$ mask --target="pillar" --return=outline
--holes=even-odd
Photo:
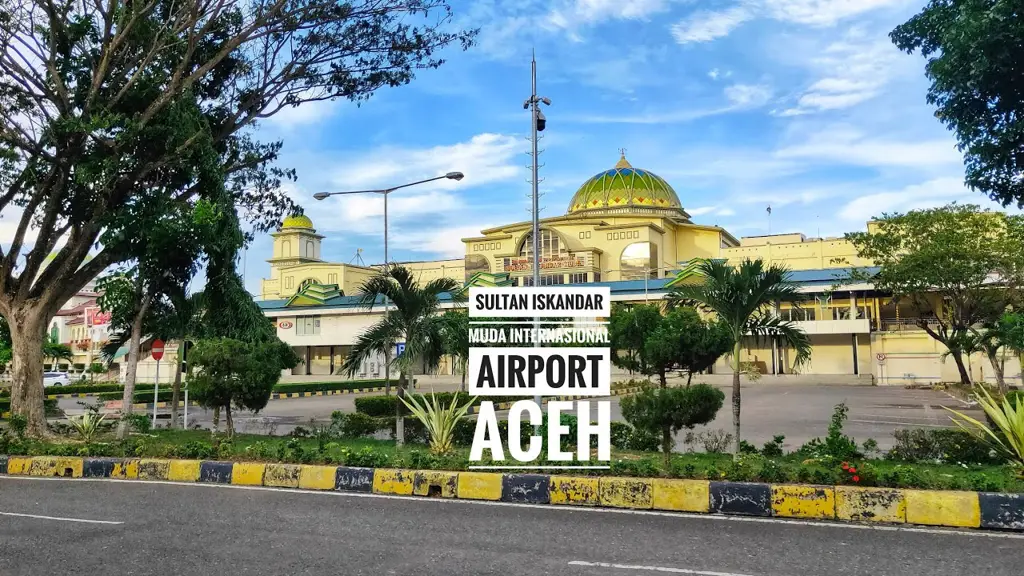
[[[331,344],[329,351],[330,356],[329,361],[329,370],[331,375],[333,375],[335,371],[335,347]]]
[[[853,367],[853,371],[854,375],[859,375],[859,360],[858,353],[859,355],[858,344],[858,336],[855,332],[852,336]]]
[[[859,316],[859,312],[857,306],[857,299],[855,291],[850,291],[850,305],[851,311],[850,318],[856,320]]]

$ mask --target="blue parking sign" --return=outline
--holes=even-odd
[[[396,346],[396,357],[401,356],[405,349],[406,345],[403,341],[402,343],[397,343]]]

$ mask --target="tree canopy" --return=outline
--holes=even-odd
[[[1024,131],[1024,68],[1020,64],[1024,59],[1024,16],[1019,1],[997,0],[930,0],[922,11],[894,30],[890,36],[896,46],[909,53],[918,52],[927,59],[926,74],[931,83],[926,100],[937,107],[936,116],[956,134],[959,149],[964,153],[966,162],[966,184],[973,189],[984,193],[1004,205],[1024,206],[1024,143],[1021,135]]]
[[[915,310],[917,325],[947,348],[956,362],[963,382],[970,382],[962,356],[976,326],[997,320],[1017,297],[1024,274],[1024,217],[982,210],[978,206],[950,204],[944,207],[881,215],[872,231],[846,234],[861,257],[875,262],[880,269],[868,278],[878,290],[891,293],[895,301],[908,303]],[[865,275],[860,270],[855,276]]]
[[[469,47],[476,32],[452,27],[450,9],[444,0],[254,0],[99,2],[12,0],[0,5],[0,208],[16,225],[12,243],[0,252],[0,312],[11,321],[15,348],[12,411],[27,416],[29,434],[43,433],[41,358],[36,350],[48,320],[65,301],[109,266],[132,261],[144,266],[156,243],[176,247],[161,229],[185,223],[205,205],[232,207],[250,224],[251,234],[269,231],[294,207],[279,185],[295,173],[276,165],[281,143],[259,141],[253,132],[258,122],[291,105],[338,98],[361,102],[381,88],[409,83],[417,71],[442,65],[437,52],[449,46]]]

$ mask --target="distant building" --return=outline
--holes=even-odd
[[[793,352],[769,343],[744,342],[741,361],[753,363],[763,373],[773,375],[811,374],[818,381],[852,381],[897,384],[959,380],[955,364],[943,357],[944,348],[918,327],[909,307],[893,304],[889,295],[875,290],[871,283],[847,284],[850,267],[869,268],[873,263],[859,258],[853,245],[842,238],[811,238],[795,233],[737,238],[719,226],[694,223],[670,184],[652,172],[634,167],[623,156],[615,166],[584,181],[570,202],[565,215],[540,220],[540,285],[599,284],[610,285],[613,300],[628,303],[660,301],[675,283],[689,281],[695,260],[713,258],[737,264],[748,258],[786,264],[808,300],[799,306],[779,302],[777,314],[797,322],[809,334],[813,348],[810,363],[797,369],[793,365]],[[359,334],[379,318],[381,307],[370,311],[358,306],[358,287],[380,267],[324,262],[320,256],[320,236],[307,216],[286,218],[274,239],[270,278],[263,280],[261,308],[277,323],[279,337],[293,345],[304,361],[293,371],[294,375],[334,374]],[[403,263],[418,273],[421,283],[442,276],[475,286],[531,286],[533,251],[530,221],[523,221],[482,230],[480,236],[463,239],[466,250],[464,259]],[[993,371],[980,354],[970,361],[974,379],[993,379]],[[1016,358],[1007,358],[1006,377],[1017,378],[1021,372]],[[367,376],[379,370],[379,360],[366,367]],[[728,371],[727,357],[714,370]]]

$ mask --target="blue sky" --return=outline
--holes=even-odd
[[[529,114],[521,108],[530,88],[530,52],[537,50],[539,93],[552,99],[542,145],[542,217],[561,215],[578,186],[595,173],[613,166],[622,147],[633,166],[650,170],[669,180],[695,222],[721,225],[738,237],[768,232],[767,205],[772,205],[771,231],[831,236],[862,229],[869,218],[880,213],[966,201],[994,207],[986,198],[963,188],[963,164],[951,134],[937,121],[925,99],[924,59],[898,52],[886,35],[921,8],[922,0],[477,0],[453,3],[456,25],[481,28],[479,43],[467,52],[449,51],[441,69],[424,72],[408,86],[382,90],[361,107],[342,101],[311,104],[287,110],[262,125],[260,137],[284,140],[281,165],[298,169],[298,181],[288,189],[324,235],[323,258],[348,263],[360,248],[367,264],[382,261],[382,202],[376,195],[315,202],[313,192],[384,187],[460,170],[466,179],[397,191],[389,202],[392,259],[402,260],[459,257],[464,253],[460,239],[487,227],[528,219]],[[256,294],[269,269],[270,238],[258,238],[246,255],[246,284]]]

